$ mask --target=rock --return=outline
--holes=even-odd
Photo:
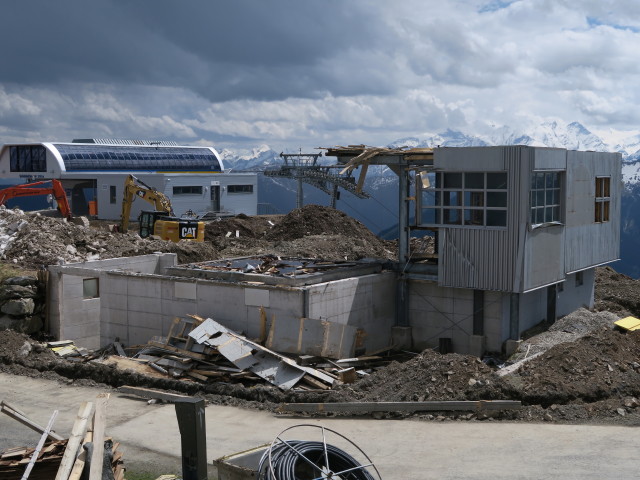
[[[9,315],[18,316],[25,316],[30,315],[34,312],[35,304],[32,298],[23,298],[19,299],[13,299],[6,302],[0,307],[1,312]]]
[[[37,296],[37,288],[34,286],[23,286],[15,284],[13,285],[0,285],[0,303],[10,299],[29,298],[33,298]]]
[[[73,224],[84,227],[89,228],[90,224],[89,220],[85,216],[81,216],[79,217],[73,217],[71,220]]]
[[[472,386],[476,384],[477,382],[478,381],[473,378],[470,378],[468,382],[469,386]]]
[[[18,331],[20,323],[21,323],[21,319],[17,319],[4,315],[0,317],[0,330],[11,330]]]
[[[32,349],[31,344],[27,341],[25,341],[23,345],[18,352],[20,356],[26,356],[30,353]]]
[[[71,255],[75,255],[77,254],[77,250],[75,246],[73,245],[66,245],[66,247],[65,249],[67,253]]]
[[[616,411],[619,415],[624,416],[626,415],[626,410],[623,408],[620,408],[616,409]]]
[[[6,285],[17,285],[25,287],[28,286],[37,286],[38,282],[37,278],[32,276],[18,276],[14,277],[9,277],[2,282]]]

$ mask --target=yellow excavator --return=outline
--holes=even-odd
[[[133,201],[138,197],[154,205],[154,211],[141,211],[139,218],[139,233],[142,238],[154,235],[162,239],[177,242],[181,240],[187,240],[200,242],[204,241],[204,222],[195,219],[181,218],[176,217],[169,198],[161,192],[149,186],[130,173],[125,180],[124,189],[124,196],[122,206],[120,232],[128,232],[130,214]]]

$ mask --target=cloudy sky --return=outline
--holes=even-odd
[[[519,130],[545,121],[580,122],[597,133],[615,130],[637,133],[639,118],[640,2],[630,0],[187,0],[22,0],[2,3],[0,38],[0,143],[31,141],[68,141],[74,138],[134,138],[174,140],[186,144],[204,144],[236,150],[266,144],[277,150],[361,143],[383,145],[399,138],[459,129],[470,134],[484,134],[502,124]]]

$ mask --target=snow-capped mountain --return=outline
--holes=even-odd
[[[617,151],[622,153],[624,162],[623,175],[626,184],[631,185],[640,182],[640,134],[621,138],[612,134],[605,138],[593,132],[578,122],[573,122],[566,125],[554,121],[541,124],[527,131],[517,131],[506,126],[495,127],[487,134],[470,134],[449,129],[440,133],[427,133],[418,137],[407,137],[396,140],[385,146],[392,148],[446,147],[457,147],[505,145],[522,145],[556,147],[576,150]],[[249,152],[235,152],[226,149],[220,152],[227,169],[259,171],[271,166],[279,165],[283,161],[278,152],[266,145],[262,145]],[[370,175],[393,175],[386,169],[379,169],[375,171],[369,171]],[[322,163],[326,163],[324,157]]]

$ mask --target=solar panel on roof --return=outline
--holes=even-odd
[[[61,155],[67,171],[82,170],[133,170],[137,169],[152,170],[156,169],[181,171],[192,170],[221,171],[221,167],[217,158],[211,150],[205,148],[124,146],[116,146],[92,144],[53,144]]]

